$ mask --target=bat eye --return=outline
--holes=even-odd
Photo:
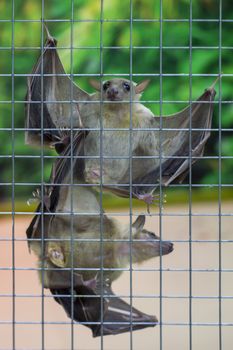
[[[124,82],[123,84],[123,88],[127,91],[130,91],[130,85],[128,83]]]
[[[103,90],[106,91],[110,85],[110,82],[108,81],[104,83],[103,86]]]

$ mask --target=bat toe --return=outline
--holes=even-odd
[[[149,205],[153,204],[153,203],[155,199],[153,195],[149,194],[138,194],[137,197],[138,199],[144,201],[145,203]]]

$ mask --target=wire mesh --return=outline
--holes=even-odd
[[[231,277],[233,270],[231,258],[233,208],[232,203],[232,178],[225,176],[224,169],[231,169],[233,150],[229,138],[233,129],[232,118],[232,96],[226,93],[225,78],[231,81],[233,74],[229,62],[233,46],[222,36],[227,34],[225,25],[232,25],[233,20],[228,17],[227,6],[219,0],[210,5],[209,1],[197,2],[187,1],[185,18],[169,14],[169,1],[161,0],[153,4],[157,9],[157,18],[152,11],[151,18],[144,18],[143,13],[149,2],[129,0],[115,11],[119,18],[114,18],[115,1],[110,9],[104,0],[98,1],[98,11],[92,8],[93,4],[74,0],[50,17],[48,7],[54,9],[62,5],[53,2],[37,1],[35,7],[27,0],[29,15],[18,16],[18,4],[13,0],[7,5],[6,14],[0,16],[0,24],[4,31],[0,52],[9,53],[10,70],[7,70],[6,60],[3,55],[3,68],[0,72],[2,88],[1,109],[0,132],[10,135],[0,155],[0,162],[4,176],[0,176],[0,189],[3,198],[0,213],[1,226],[0,241],[2,253],[0,268],[2,286],[0,290],[0,350],[40,349],[44,350],[83,349],[156,349],[165,350],[174,347],[192,350],[210,347],[214,350],[230,349],[233,340],[231,311],[233,298]],[[34,76],[30,71],[36,56],[42,56],[41,88],[41,130],[48,131],[44,126],[44,79],[51,74],[43,73],[43,56],[45,39],[44,23],[53,28],[52,34],[60,24],[70,26],[70,41],[66,43],[59,28],[61,41],[58,45],[62,57],[70,64],[70,100],[56,101],[69,105],[71,115],[75,104],[73,83],[97,77],[102,82],[111,77],[125,77],[131,81],[149,78],[158,83],[159,91],[142,98],[140,103],[156,108],[160,119],[159,128],[159,151],[153,158],[160,160],[159,185],[159,205],[149,213],[133,200],[132,164],[134,159],[149,159],[153,157],[132,155],[132,136],[135,131],[152,129],[134,127],[132,109],[135,102],[130,98],[130,124],[128,128],[129,155],[119,157],[129,161],[129,184],[119,184],[120,189],[129,186],[130,190],[129,200],[107,207],[114,199],[104,195],[103,170],[105,160],[115,158],[104,155],[103,136],[105,132],[120,132],[126,128],[106,128],[101,117],[99,127],[91,127],[88,131],[99,131],[100,155],[88,157],[99,160],[100,168],[99,201],[100,211],[77,212],[75,208],[75,191],[78,187],[93,188],[92,184],[76,182],[71,171],[70,182],[61,184],[70,189],[70,211],[57,212],[55,216],[70,217],[70,236],[61,239],[70,243],[71,267],[62,269],[71,273],[70,294],[59,295],[71,300],[70,318],[66,317],[65,311],[54,301],[54,297],[46,288],[46,273],[48,269],[43,260],[41,265],[37,266],[35,258],[27,252],[26,228],[34,215],[34,208],[24,205],[35,187],[40,189],[42,203],[47,185],[53,185],[48,176],[52,163],[60,157],[44,149],[44,135],[42,131],[39,151],[27,146],[22,152],[23,133],[28,130],[24,125],[23,105],[25,104],[26,78]],[[203,84],[208,84],[219,76],[217,97],[214,102],[215,120],[210,130],[216,144],[202,156],[192,155],[192,133],[204,129],[198,128],[192,129],[192,106],[189,112],[189,127],[185,129],[189,134],[188,176],[186,183],[172,184],[166,190],[162,185],[162,162],[166,157],[162,152],[163,116],[169,108],[180,108],[195,101],[198,82],[198,91],[202,91]],[[114,337],[104,337],[104,301],[106,297],[104,287],[104,275],[109,272],[125,272],[116,283],[116,295],[130,303],[130,332]],[[74,275],[84,271],[96,271],[100,276],[101,317],[99,322],[76,322],[74,304],[76,297]],[[159,234],[161,241],[173,241],[174,253],[163,258],[161,245],[159,257],[141,265],[134,265],[132,249],[133,236],[132,227],[135,215],[145,214],[150,230]],[[76,238],[75,233],[75,220],[82,216],[99,218],[100,238],[78,238],[79,243],[100,243],[100,268],[76,267],[74,259]],[[106,243],[125,242],[124,238],[106,238],[104,231],[104,215],[118,220],[129,227],[129,267],[104,267],[104,247]],[[158,327],[133,332],[133,309],[135,305],[147,313],[158,315]],[[76,29],[83,24],[98,24],[99,42],[80,40],[76,35]],[[193,27],[205,24],[218,25],[218,38],[208,45],[203,45],[198,31]],[[186,42],[181,45],[175,36],[167,45],[166,24],[187,24]],[[143,44],[137,44],[135,27],[139,24],[148,25],[155,24],[158,38],[152,45],[145,30]],[[23,35],[23,25],[38,24],[40,41],[24,39],[19,45],[17,27],[19,23]],[[215,57],[215,68],[207,73],[196,68],[196,56],[199,51]],[[159,62],[157,69],[136,71],[134,61],[140,61],[138,67],[146,65],[148,49],[153,51]],[[76,156],[73,145],[75,132],[79,131],[71,117],[69,126],[71,147],[71,152],[68,158],[72,169],[76,160],[86,156]],[[127,28],[122,31],[129,39],[113,40],[111,44],[104,39],[108,36],[107,26],[117,25],[116,35],[120,35],[121,26],[128,24]],[[196,169],[192,164],[193,159],[209,161],[209,173],[216,171],[217,178],[210,175],[201,182],[198,172],[205,172],[205,166]],[[50,239],[45,235],[44,220],[41,220],[41,237],[32,239],[38,241],[42,253]],[[100,338],[92,339],[89,330],[79,324],[100,324]],[[177,52],[188,52],[186,66],[180,70],[177,69]],[[195,7],[204,5],[210,10],[205,17],[195,18]],[[81,60],[79,67],[74,60],[86,50],[87,69]],[[123,70],[121,64],[117,65],[113,59],[123,60],[126,56],[119,56],[128,49],[129,54]],[[18,52],[26,55],[22,73],[18,67]],[[167,81],[170,77],[174,83],[170,95],[166,93]],[[43,206],[36,213],[45,218],[50,215]],[[104,103],[101,89],[101,97],[97,102],[102,117]],[[189,92],[182,95],[175,92],[179,87]],[[168,193],[167,204],[163,203],[163,193]],[[20,161],[25,161],[22,170],[18,173]],[[41,275],[41,287],[36,277],[38,271]],[[5,171],[6,166],[11,168],[11,175]],[[177,159],[188,157],[180,155],[171,157]],[[34,13],[40,5],[40,14]],[[96,58],[95,70],[91,65]],[[10,117],[11,122],[6,121],[5,115]],[[135,52],[140,55],[140,59],[135,58]],[[167,59],[172,61],[167,69]],[[105,52],[109,52],[110,60],[106,57]],[[66,51],[71,56],[67,60]],[[226,119],[224,112],[230,114]],[[215,15],[211,18],[211,9]],[[24,83],[18,82],[23,77]],[[138,19],[135,14],[141,13]]]

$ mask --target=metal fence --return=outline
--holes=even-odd
[[[45,18],[46,1],[41,0],[41,19],[18,18],[15,8],[15,0],[10,3],[5,5],[10,7],[11,16],[0,19],[0,26],[11,26],[11,45],[2,45],[0,53],[10,50],[11,72],[1,72],[0,76],[11,80],[11,97],[1,101],[2,108],[7,104],[11,114],[11,124],[1,126],[1,133],[9,133],[8,142],[11,146],[11,151],[1,152],[0,160],[5,161],[4,166],[11,166],[11,176],[0,184],[5,196],[0,215],[1,225],[0,242],[2,254],[0,266],[1,283],[0,294],[0,350],[41,349],[45,350],[60,349],[156,349],[165,350],[173,347],[181,349],[202,349],[210,347],[214,350],[230,350],[233,338],[232,333],[232,261],[231,257],[232,237],[232,220],[233,210],[232,201],[222,201],[222,194],[232,190],[231,182],[223,183],[222,178],[222,162],[226,160],[232,161],[232,155],[222,155],[222,132],[233,132],[230,128],[222,128],[222,106],[231,105],[232,100],[222,100],[222,78],[232,78],[232,72],[224,72],[222,65],[222,51],[231,53],[232,47],[224,46],[222,39],[222,27],[224,23],[232,23],[233,19],[222,17],[222,0],[215,1],[219,16],[215,18],[193,18],[193,10],[196,2],[188,1],[186,18],[165,18],[163,11],[167,1],[159,0],[159,18],[136,18],[133,11],[138,2],[132,0],[128,1],[128,18],[123,13],[121,18],[107,18],[104,9],[104,0],[99,1],[99,19],[87,18],[75,19],[75,6],[79,3],[72,0],[66,18]],[[218,147],[217,151],[203,157],[217,162],[218,181],[214,183],[193,181],[191,155],[189,161],[189,173],[185,184],[171,184],[171,193],[160,184],[157,191],[160,195],[158,206],[147,213],[146,208],[136,206],[132,194],[132,154],[129,158],[130,190],[129,200],[120,202],[120,206],[108,209],[104,204],[102,179],[99,186],[100,220],[100,242],[102,254],[104,249],[103,222],[103,208],[109,217],[118,219],[130,228],[129,242],[130,248],[129,267],[122,268],[124,275],[117,280],[115,290],[116,295],[128,301],[130,307],[137,306],[140,310],[157,316],[159,321],[156,327],[134,332],[132,324],[129,332],[121,335],[92,339],[90,331],[74,320],[74,306],[71,307],[71,318],[67,317],[64,310],[55,302],[52,295],[44,287],[45,266],[37,267],[35,258],[27,252],[26,230],[34,214],[34,207],[27,209],[18,202],[17,194],[18,188],[24,188],[23,197],[30,197],[31,189],[40,187],[43,200],[44,189],[49,182],[47,170],[59,156],[47,152],[43,146],[43,133],[39,152],[29,146],[22,154],[18,147],[25,129],[22,107],[25,102],[23,98],[17,100],[16,79],[24,78],[26,92],[26,78],[33,75],[26,73],[16,73],[17,53],[23,51],[26,57],[31,47],[16,46],[15,39],[18,23],[37,23],[41,29],[41,47],[33,47],[37,55],[43,53],[45,40],[44,21],[48,27],[55,23],[64,23],[70,26],[70,45],[59,48],[70,51],[70,81],[95,77],[103,81],[109,77],[127,77],[131,81],[141,78],[155,78],[159,80],[159,92],[158,99],[148,100],[143,98],[143,103],[158,106],[160,116],[164,115],[164,105],[179,105],[193,101],[193,79],[206,77],[215,80],[220,74],[221,78],[217,84],[218,94],[214,104],[215,112],[215,126],[210,137],[214,134]],[[135,215],[144,213],[147,218],[146,227],[160,236],[161,240],[174,242],[174,252],[165,258],[161,256],[142,265],[133,265],[132,250],[132,225]],[[189,46],[164,46],[163,27],[165,23],[187,23],[189,28]],[[193,73],[193,53],[195,49],[218,51],[218,70],[213,73]],[[184,49],[188,54],[188,73],[164,73],[163,65],[165,49],[174,50]],[[212,46],[193,46],[193,24],[200,23],[214,23],[218,25],[218,42]],[[159,55],[159,72],[138,73],[133,70],[134,50],[139,49],[142,53],[149,48]],[[90,56],[95,49],[99,51],[99,71],[95,73],[75,73],[73,53],[77,48],[78,52],[88,49]],[[188,101],[170,100],[164,101],[163,84],[166,77],[187,78]],[[103,40],[106,23],[117,24],[119,29],[122,23],[129,23],[129,45],[106,47]],[[140,23],[158,23],[159,41],[158,45],[148,45],[145,36],[145,46],[136,47],[133,42],[134,26]],[[105,62],[104,55],[105,49],[120,50],[129,50],[128,72],[111,71],[106,73],[104,69]],[[99,23],[99,44],[77,47],[73,29],[84,23]],[[70,238],[72,255],[74,240],[74,219],[77,214],[74,209],[74,199],[71,193]],[[28,159],[28,165],[17,178],[18,162],[22,159]],[[179,204],[179,197],[173,206],[168,202],[173,200],[173,191],[178,189],[184,192],[174,192],[176,197],[185,196],[184,204]],[[103,157],[102,140],[103,125],[100,127],[100,168],[102,168]],[[103,286],[102,285],[100,326],[104,322]],[[198,202],[194,201],[196,194],[195,189],[202,189],[204,194]],[[201,201],[212,192],[216,193],[211,202]],[[27,181],[28,176],[36,170],[37,180]],[[46,242],[43,225],[41,242],[42,252]],[[37,279],[37,271],[42,269],[42,286]],[[132,145],[132,124],[129,128],[130,149]],[[100,271],[103,280],[104,267],[102,256]],[[72,168],[75,158],[71,150],[70,164]],[[67,101],[72,112],[75,100]],[[167,204],[162,202],[164,193],[168,193]],[[77,186],[71,174],[70,187]],[[73,141],[73,126],[71,121],[71,144]],[[23,63],[29,73],[32,66]],[[15,108],[22,114],[17,116],[16,124]],[[72,256],[71,272],[75,270]],[[71,291],[71,300],[75,300],[75,294]],[[137,5],[147,6],[141,0]],[[115,199],[107,197],[106,203]],[[131,100],[130,106],[132,123],[132,104]],[[160,181],[162,177],[162,169],[160,165]],[[38,165],[30,161],[39,160]],[[191,121],[188,129],[191,135]],[[51,7],[60,6],[57,2]],[[43,207],[39,214],[44,215]],[[41,82],[43,91],[43,73]],[[73,92],[71,84],[71,97]]]

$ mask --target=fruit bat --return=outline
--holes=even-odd
[[[156,316],[148,315],[131,306],[113,293],[111,285],[122,273],[122,268],[128,267],[132,255],[132,263],[139,263],[157,256],[169,254],[173,249],[173,243],[161,240],[154,233],[144,229],[145,219],[144,215],[139,216],[130,229],[128,225],[123,224],[119,221],[109,217],[102,212],[96,193],[93,188],[84,184],[84,161],[82,157],[85,139],[85,135],[81,130],[74,135],[73,149],[77,155],[74,166],[70,166],[72,151],[69,145],[59,145],[60,157],[55,161],[51,175],[50,184],[46,188],[34,217],[27,230],[27,235],[29,247],[37,255],[41,274],[41,282],[45,288],[49,288],[55,299],[64,309],[70,318],[85,325],[91,329],[93,336],[116,334],[139,329],[155,326],[157,322]],[[71,181],[71,174],[73,178],[73,186],[69,185]],[[61,141],[65,139],[61,134],[60,137]]]
[[[206,90],[198,100],[177,114],[160,118],[153,115],[151,111],[139,102],[140,94],[148,84],[148,80],[136,85],[125,79],[113,79],[102,84],[92,81],[92,85],[99,91],[91,98],[98,100],[102,97],[104,103],[101,109],[102,124],[105,129],[101,132],[91,131],[85,141],[84,149],[85,157],[85,178],[87,182],[98,184],[102,182],[103,186],[120,196],[129,197],[130,191],[130,181],[132,185],[132,197],[142,199],[150,205],[153,200],[153,193],[159,184],[167,186],[172,182],[182,182],[189,170],[190,163],[192,164],[203,155],[205,144],[210,135],[210,131],[213,111],[213,101],[215,94],[213,86]],[[88,112],[84,119],[85,113],[81,113],[84,124],[93,127],[92,121],[94,117],[91,113],[91,103],[87,108]],[[102,155],[101,167],[100,161],[97,157],[98,153]],[[129,161],[132,154],[131,177]],[[129,133],[130,123],[134,129]],[[129,99],[133,101],[130,108]]]
[[[138,84],[125,79],[113,79],[102,83],[92,80],[91,84],[96,90],[94,94],[89,94],[73,83],[64,70],[56,49],[57,42],[49,33],[46,27],[47,35],[43,53],[36,64],[28,81],[28,90],[26,100],[26,144],[46,144],[52,146],[57,142],[58,130],[65,127],[69,130],[82,126],[89,131],[84,143],[85,169],[85,181],[94,185],[101,183],[103,188],[123,197],[129,197],[132,191],[132,197],[142,199],[148,204],[152,203],[154,198],[153,194],[159,184],[167,186],[172,182],[182,182],[189,170],[191,164],[203,155],[205,144],[210,135],[211,126],[215,93],[213,86],[209,88],[194,102],[180,112],[169,116],[157,117],[139,101],[141,94],[150,81],[144,81]]]

